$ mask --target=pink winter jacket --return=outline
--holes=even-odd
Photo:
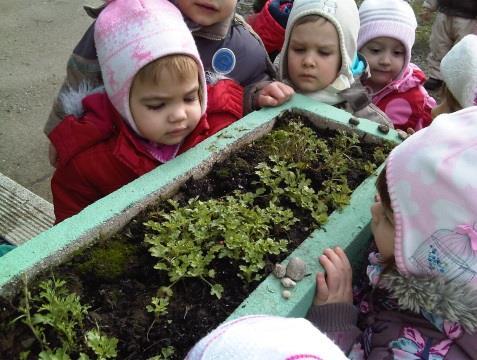
[[[376,93],[372,94],[372,102],[382,110],[392,121],[396,129],[400,129],[406,131],[409,127],[417,131],[427,126],[432,122],[431,111],[436,104],[436,100],[428,94],[423,85],[426,79],[425,75],[420,68],[415,65],[411,62],[400,78],[393,81]]]

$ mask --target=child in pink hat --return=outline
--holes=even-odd
[[[217,77],[226,76],[244,87],[242,103],[245,114],[251,111],[267,106],[275,106],[289,100],[293,93],[293,89],[279,82],[273,80],[275,72],[261,40],[240,15],[236,14],[237,0],[168,0],[179,9],[196,43],[204,69],[208,75],[206,79],[208,83],[213,82]],[[44,127],[44,132],[48,137],[51,132],[63,119],[67,113],[62,100],[70,88],[81,89],[85,82],[97,86],[103,84],[102,67],[98,60],[97,47],[95,40],[96,22],[93,22],[75,47],[67,63],[67,73],[58,95],[55,99],[48,119]],[[57,156],[55,147],[50,142],[49,151],[49,158],[51,165],[56,167]],[[104,10],[105,4],[96,9],[85,7],[89,16],[96,18]]]
[[[412,7],[405,0],[364,0],[359,9],[360,27],[358,38],[358,50],[366,59],[369,65],[370,77],[364,81],[373,103],[386,113],[393,123],[395,128],[406,131],[410,129],[416,131],[430,124],[432,120],[431,111],[435,104],[435,100],[428,94],[423,85],[426,79],[425,74],[415,64],[411,63],[411,50],[415,40],[415,34],[417,23]]]
[[[91,89],[85,86],[62,95],[61,100],[67,114],[63,120],[48,136],[58,152],[57,168],[51,182],[56,223],[79,212],[83,208],[173,158],[241,117],[243,88],[232,80],[223,80],[207,87],[204,69],[194,40],[179,10],[167,0],[110,0],[96,21],[94,34],[98,60],[102,70],[103,88]]]
[[[388,159],[385,168],[377,179],[378,200],[371,208],[372,218],[371,227],[378,252],[370,254],[367,272],[372,289],[357,306],[361,312],[362,326],[356,327],[357,309],[352,304],[351,268],[344,252],[340,249],[327,249],[319,259],[327,274],[317,274],[317,291],[307,318],[329,336],[352,358],[383,359],[475,359],[477,351],[477,227],[477,174],[475,163],[477,156],[477,106],[472,106],[457,112],[438,116],[430,126],[416,133],[393,150]]]

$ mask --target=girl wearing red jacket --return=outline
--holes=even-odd
[[[206,89],[204,71],[195,43],[178,9],[167,0],[112,0],[100,14],[95,27],[95,41],[105,87],[91,94],[86,85],[79,90],[63,96],[64,106],[72,108],[81,100],[82,108],[74,110],[48,135],[58,152],[57,168],[51,182],[56,219],[57,223],[79,212],[85,207],[190,148],[241,117],[243,89],[231,80],[222,80]]]

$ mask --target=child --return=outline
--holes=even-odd
[[[359,117],[367,118],[380,123],[391,125],[385,114],[371,104],[365,90],[360,85],[359,81],[355,81],[353,70],[353,61],[356,56],[356,43],[359,27],[359,17],[356,5],[353,0],[295,0],[289,16],[285,34],[285,38],[278,62],[280,79],[289,84],[297,91],[322,102],[342,108]]]
[[[236,81],[245,88],[243,102],[245,113],[263,106],[275,106],[289,99],[293,92],[290,88],[276,82],[271,83],[271,79],[274,75],[274,70],[260,39],[253,34],[249,26],[240,16],[235,14],[235,7],[238,0],[210,0],[206,2],[202,1],[182,0],[171,0],[183,14],[196,42],[206,73],[217,73],[228,77]],[[75,48],[67,64],[67,76],[54,103],[48,120],[43,130],[47,136],[62,120],[66,114],[60,99],[63,93],[68,92],[70,88],[77,89],[81,83],[89,82],[93,86],[101,85],[103,81],[100,66],[98,62],[94,38],[95,22],[89,28]],[[55,167],[56,159],[56,150],[50,145],[50,163]],[[97,9],[88,8],[88,13],[95,18],[104,7]]]
[[[365,0],[361,5],[359,11],[361,24],[358,39],[358,46],[360,53],[364,55],[370,66],[371,77],[364,82],[372,97],[373,103],[386,113],[393,123],[395,128],[405,131],[409,129],[416,131],[430,124],[432,120],[431,111],[435,105],[435,101],[424,88],[425,74],[415,65],[410,63],[412,47],[414,43],[417,24],[413,10],[409,4],[402,0]]]
[[[441,103],[433,109],[432,114],[435,117],[442,113],[447,113],[456,111],[470,106],[477,105],[477,35],[470,34],[466,36],[455,45],[452,48],[443,58],[440,67],[441,72],[444,83],[441,89]]]
[[[468,34],[477,34],[477,2],[474,0],[425,0],[423,3],[422,12],[420,16],[423,21],[429,21],[433,12],[438,11],[434,21],[429,42],[430,50],[427,58],[430,78],[426,81],[425,86],[428,90],[437,90],[442,84],[442,75],[439,71],[441,61],[444,56],[451,48],[455,44]]]
[[[252,315],[239,318],[221,325],[198,342],[189,352],[185,360],[244,360],[248,359],[273,360],[299,359],[308,360],[345,360],[345,356],[335,344],[318,330],[307,320],[298,318],[288,318],[259,315]]]
[[[51,180],[56,223],[75,214],[88,205],[174,157],[241,117],[243,89],[232,80],[222,80],[206,89],[205,73],[193,38],[178,9],[166,0],[115,0],[109,2],[96,21],[94,37],[105,88],[92,93],[84,86],[79,86],[84,92],[73,91],[61,97],[64,109],[70,114],[48,136],[58,152],[58,166]],[[78,107],[77,102],[82,108],[69,112],[69,108]],[[205,114],[206,103],[209,108],[206,118]]]
[[[473,106],[457,112],[437,117],[430,126],[416,133],[394,149],[377,181],[378,199],[371,209],[372,216],[371,227],[379,254],[372,253],[367,271],[373,289],[359,305],[363,318],[363,333],[356,326],[357,310],[352,306],[351,269],[348,259],[341,249],[327,249],[319,259],[327,274],[317,274],[317,293],[307,318],[331,338],[352,358],[383,359],[476,359],[477,349],[477,193],[475,162],[477,155],[477,107]]]

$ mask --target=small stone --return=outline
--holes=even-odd
[[[296,282],[291,279],[287,277],[285,277],[281,279],[281,284],[286,288],[292,288],[296,286]]]
[[[301,259],[297,257],[295,257],[290,260],[287,266],[286,272],[286,276],[295,281],[299,281],[302,280],[305,275],[306,271],[306,266],[305,262]]]
[[[380,124],[378,127],[378,130],[383,133],[386,134],[389,132],[389,126],[384,124]]]
[[[397,129],[396,132],[397,132],[400,139],[405,140],[409,137],[409,134],[406,132],[400,129]]]
[[[286,266],[282,265],[277,263],[278,264],[275,264],[273,271],[273,273],[276,277],[280,279],[284,277],[286,273]]]
[[[282,295],[283,298],[288,299],[291,297],[291,292],[288,290],[283,290]]]
[[[360,121],[357,117],[353,116],[352,115],[349,119],[349,124],[354,125],[359,125]]]

